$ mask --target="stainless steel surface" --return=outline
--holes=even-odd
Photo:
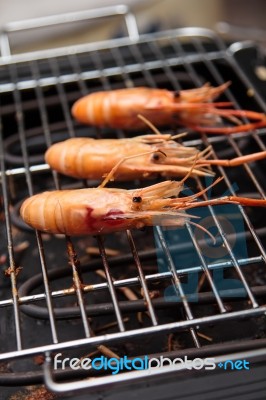
[[[176,78],[176,67],[181,67],[197,88],[204,83],[204,75],[198,72],[199,63],[211,80],[218,86],[226,80],[217,66],[217,61],[222,61],[237,77],[246,90],[252,88],[252,84],[235,61],[234,56],[214,33],[205,29],[190,28],[147,35],[118,39],[100,43],[12,56],[5,50],[0,62],[9,79],[2,82],[0,88],[1,97],[10,93],[24,166],[16,167],[6,166],[3,141],[7,134],[0,124],[1,177],[6,229],[6,247],[8,251],[10,270],[10,296],[0,299],[0,308],[13,309],[12,318],[16,334],[16,341],[8,351],[1,349],[0,361],[26,359],[39,354],[45,355],[44,378],[48,387],[58,392],[95,387],[99,389],[110,383],[128,381],[170,371],[166,369],[120,373],[115,379],[111,376],[95,377],[91,380],[74,380],[65,384],[53,381],[51,355],[66,349],[83,349],[86,353],[99,345],[109,345],[156,335],[188,331],[195,348],[201,348],[202,344],[198,333],[200,328],[210,325],[221,324],[255,318],[265,318],[266,306],[259,301],[244,269],[250,265],[265,265],[266,256],[261,237],[264,228],[255,228],[247,210],[242,207],[237,208],[245,223],[246,230],[243,236],[249,238],[256,250],[255,255],[239,258],[234,254],[229,237],[224,232],[214,207],[208,206],[209,215],[213,220],[230,260],[209,263],[202,251],[202,245],[189,225],[187,225],[191,248],[195,249],[198,256],[198,264],[190,267],[175,264],[163,229],[156,227],[154,233],[160,243],[159,252],[164,255],[168,271],[155,273],[146,272],[142,262],[146,249],[134,241],[134,233],[126,232],[121,234],[130,250],[130,258],[136,268],[135,276],[118,279],[113,279],[112,258],[106,255],[104,238],[98,237],[97,242],[106,279],[104,283],[83,282],[77,254],[72,239],[67,237],[64,258],[68,257],[69,266],[72,270],[73,286],[52,289],[49,274],[49,253],[45,251],[43,235],[37,231],[35,247],[38,251],[44,291],[30,295],[18,296],[20,283],[14,259],[14,234],[11,227],[10,205],[14,196],[10,191],[10,180],[18,176],[25,179],[29,195],[35,194],[37,179],[42,179],[42,173],[49,170],[46,164],[41,163],[31,166],[27,144],[26,112],[23,98],[28,90],[33,90],[35,104],[40,116],[40,130],[43,134],[47,148],[51,145],[55,129],[51,119],[52,113],[48,105],[45,90],[53,90],[56,94],[56,106],[60,107],[64,128],[70,138],[74,136],[79,128],[70,115],[70,104],[73,100],[90,91],[97,81],[97,88],[133,87],[140,84],[155,87],[163,80],[175,91],[183,88]],[[21,325],[23,306],[32,304],[37,305],[44,301],[48,317],[51,341],[34,346],[24,347],[27,333]],[[92,334],[91,321],[87,313],[88,301],[86,294],[108,290],[113,307],[112,316],[117,323],[117,329],[114,333]],[[122,287],[131,288],[142,287],[144,310],[150,315],[150,325],[137,328],[127,327],[123,320],[123,309],[117,295],[117,290]],[[199,270],[205,275],[216,306],[210,315],[194,315],[191,294],[185,293],[181,278]],[[161,323],[157,312],[156,301],[151,298],[148,287],[150,282],[164,283],[169,277],[180,302],[176,302],[175,309],[184,311],[184,317],[173,322]],[[195,138],[189,135],[184,144],[212,146],[215,154],[216,145],[221,145],[238,156],[242,155],[240,142],[249,135],[257,151],[264,150],[265,128],[247,133],[242,133],[230,136],[208,136],[204,134]],[[56,317],[54,301],[61,298],[66,299],[76,296],[77,308],[83,329],[80,338],[72,340],[65,332],[63,340],[59,322]],[[241,292],[244,297],[239,310],[229,311],[226,305],[226,292],[217,287],[211,272],[231,268],[242,284]],[[252,166],[246,165],[240,168],[258,198],[266,199],[263,180],[255,175]],[[234,186],[227,171],[218,166],[218,173],[224,176],[225,185],[229,193],[236,194]],[[226,92],[226,96],[236,109],[242,108],[230,87]],[[253,87],[253,99],[258,110],[265,112],[266,108]],[[54,187],[60,188],[61,182],[57,175],[53,173]],[[81,61],[82,57],[87,57],[89,70],[85,70]],[[77,83],[73,96],[67,85]],[[25,66],[29,72],[24,77],[20,73]],[[123,137],[126,133],[118,130],[117,137]],[[106,54],[110,57],[110,62],[104,65]],[[237,354],[230,354],[231,359],[243,356]],[[46,64],[47,69],[43,75],[43,60]],[[37,267],[24,264],[23,269]],[[149,52],[149,59],[145,58],[145,51]],[[200,189],[203,183],[198,180],[197,184]],[[225,358],[221,352],[217,360]],[[186,43],[191,43],[193,48],[187,48]],[[178,242],[173,245],[178,253]],[[263,355],[263,350],[258,350],[259,355]],[[164,53],[166,45],[170,50]],[[67,65],[65,73],[62,65]],[[154,248],[153,255],[159,250]],[[126,59],[124,50],[128,51]]]

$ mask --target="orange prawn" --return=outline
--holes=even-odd
[[[210,152],[208,148],[200,152],[196,148],[183,146],[175,141],[171,139],[171,135],[147,135],[124,139],[106,139],[80,138],[72,138],[52,145],[45,153],[45,161],[53,169],[63,174],[73,177],[83,179],[100,179],[108,173],[112,168],[116,170],[114,175],[115,179],[119,181],[148,178],[159,176],[170,176],[174,177],[183,176],[190,170],[196,156],[201,161],[206,160]],[[212,175],[212,172],[203,166],[194,166],[191,176],[199,176]]]
[[[152,178],[157,176],[166,177],[176,177],[185,176],[191,169],[191,176],[210,176],[214,173],[207,167],[211,165],[230,166],[237,166],[241,164],[266,158],[266,151],[235,158],[231,160],[219,160],[207,159],[211,154],[211,146],[201,151],[193,147],[187,147],[182,145],[174,140],[186,134],[181,134],[174,136],[167,134],[161,134],[147,119],[146,122],[154,131],[155,135],[145,135],[132,138],[119,139],[72,138],[65,141],[54,144],[45,152],[45,159],[51,168],[63,174],[73,177],[83,179],[100,179],[108,174],[110,170],[114,178],[119,181],[137,179]],[[146,120],[141,115],[141,120]]]
[[[135,130],[143,129],[145,125],[138,117],[139,113],[157,126],[177,125],[182,125],[199,132],[228,134],[246,131],[266,126],[266,118],[265,114],[248,110],[229,109],[224,107],[231,106],[231,102],[212,102],[226,90],[231,82],[226,82],[217,87],[206,84],[199,88],[176,91],[171,91],[164,89],[157,89],[145,87],[127,88],[108,91],[101,91],[92,93],[83,97],[76,101],[72,107],[72,114],[74,118],[83,123],[101,127],[105,127]],[[222,125],[222,119],[226,119],[234,124],[233,126],[226,126]],[[241,122],[238,118],[247,118],[253,122],[245,123]]]
[[[182,190],[184,179],[180,182],[174,181],[166,181],[144,188],[128,190],[98,187],[85,189],[54,191],[37,194],[25,200],[21,206],[20,213],[23,220],[32,227],[38,230],[54,234],[64,234],[72,236],[105,234],[124,230],[156,225],[177,227],[182,226],[187,222],[194,224],[190,219],[194,216],[186,213],[188,209],[210,205],[217,205],[230,203],[251,206],[259,206],[266,207],[266,200],[253,199],[233,196],[227,196],[220,198],[201,201],[197,199],[210,188],[203,190],[194,195],[179,198],[180,191]],[[222,178],[218,178],[211,186],[219,182]],[[202,226],[195,224],[204,230]]]

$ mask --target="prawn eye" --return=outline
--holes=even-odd
[[[134,196],[136,197],[132,197],[134,198],[132,199],[134,203],[141,203],[142,202],[142,198],[139,196]]]
[[[181,96],[180,91],[177,90],[173,92],[174,96],[174,98],[179,98]]]
[[[159,153],[154,153],[152,156],[152,160],[155,161],[159,161],[160,160],[160,156]]]

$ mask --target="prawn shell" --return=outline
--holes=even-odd
[[[185,147],[169,139],[168,135],[157,138],[157,135],[145,135],[134,138],[117,139],[72,138],[52,145],[45,153],[45,161],[54,170],[58,172],[75,178],[82,179],[100,180],[112,170],[118,163],[122,161],[116,171],[113,178],[118,181],[138,179],[144,179],[158,177],[159,175],[163,177],[168,176],[175,177],[184,176],[190,169],[193,164],[194,159],[200,152],[195,148]],[[195,167],[191,173],[191,176],[201,176],[212,175],[211,171],[206,171],[205,167]],[[159,163],[153,160],[153,156],[155,152],[160,159]],[[159,155],[158,151],[162,151]]]
[[[69,176],[81,179],[101,179],[106,174],[124,157],[143,153],[151,150],[150,146],[140,142],[127,139],[110,139],[98,140],[91,138],[72,138],[65,141],[54,144],[45,152],[45,161],[50,167],[56,171]],[[115,178],[119,180],[125,180],[136,179],[145,173],[145,165],[150,164],[149,160],[150,156],[141,156],[133,162],[130,160],[125,160],[120,166],[116,174]]]
[[[156,125],[167,125],[169,122],[169,115],[156,112],[154,114],[154,108],[166,108],[173,103],[174,97],[173,93],[164,89],[153,89],[146,87],[138,87],[127,89],[120,89],[109,91],[101,91],[92,93],[81,98],[74,103],[71,110],[72,116],[81,123],[102,127],[106,127],[131,130],[146,128],[146,124],[138,118],[138,114],[142,114]]]
[[[74,236],[76,235],[93,234],[104,232],[112,231],[116,230],[113,224],[108,225],[108,222],[104,222],[104,217],[109,213],[104,210],[113,210],[117,213],[123,213],[120,209],[114,210],[113,202],[115,202],[116,195],[113,191],[110,197],[109,192],[105,190],[97,193],[95,189],[82,189],[80,190],[70,190],[46,192],[35,195],[30,198],[25,200],[21,207],[20,213],[23,220],[32,227],[38,230],[49,233],[61,233]],[[125,201],[123,194],[119,196],[121,201]],[[123,220],[119,223],[123,224]]]
[[[131,190],[100,188],[44,192],[33,196],[25,200],[22,205],[20,210],[20,214],[22,218],[28,225],[37,230],[49,233],[56,234],[60,233],[72,236],[76,236],[88,234],[92,235],[103,234],[134,228],[141,228],[145,226],[152,226],[156,224],[168,226],[179,226],[184,224],[188,217],[184,212],[175,210],[171,208],[171,204],[174,200],[169,197],[179,195],[180,189],[180,183],[172,181],[166,181],[143,189]],[[143,194],[143,208],[139,209],[134,203],[134,198]]]

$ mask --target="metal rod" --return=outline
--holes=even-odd
[[[29,167],[28,153],[26,143],[26,142],[23,113],[21,106],[22,103],[20,93],[18,90],[14,90],[13,94],[16,110],[16,114],[21,147],[21,149],[24,161],[25,170],[25,175],[29,193],[31,195],[33,195],[33,189]],[[48,307],[50,321],[52,338],[54,343],[58,342],[56,326],[53,311],[52,300],[49,287],[49,283],[47,275],[47,267],[44,253],[43,248],[42,238],[40,233],[36,230],[36,236],[37,244],[39,251],[41,265],[44,285],[46,296],[47,307]],[[17,82],[17,74],[15,66],[11,65],[9,68],[11,77],[13,82]]]
[[[152,86],[149,82],[148,74],[143,71],[152,71],[162,67],[161,61],[156,60],[152,61],[144,61],[144,60],[140,63],[129,64],[127,67],[128,73],[132,74],[137,73],[142,69],[149,85]],[[92,71],[82,71],[79,75],[75,73],[63,74],[60,77],[60,81],[63,85],[63,83],[70,83],[77,82],[78,79],[86,80],[97,79],[102,75],[102,71],[94,70]],[[15,83],[11,82],[1,84],[0,93],[12,92],[16,88],[20,90],[24,90],[34,88],[36,81],[32,79],[27,80],[22,80]],[[47,87],[55,85],[59,82],[59,78],[55,76],[50,76],[48,77],[42,77],[39,81],[40,87]],[[120,76],[124,69],[120,66],[113,67],[105,68],[104,72],[106,76],[113,77]],[[173,57],[168,59],[168,64],[173,67],[178,66],[182,66],[184,61],[180,58]],[[193,58],[194,62],[201,61],[201,57],[197,55],[191,57]],[[214,60],[218,59],[222,59],[222,55],[213,54]],[[128,49],[134,53],[134,47]],[[140,54],[138,49],[137,52]]]
[[[240,267],[229,242],[229,241],[224,232],[220,222],[212,206],[208,206],[208,210],[209,209],[216,226],[223,241],[224,245],[228,252],[238,275],[242,283],[246,290],[252,305],[254,308],[258,307],[258,304],[252,292],[245,276]],[[203,188],[201,184],[199,182],[200,189],[202,189]],[[205,194],[203,198],[207,198]]]
[[[216,344],[207,345],[199,349],[194,349],[196,348],[167,352],[163,352],[163,356],[173,360],[176,358],[185,358],[186,355],[189,359],[197,357],[205,358],[206,357],[218,357],[224,354],[241,353],[248,351],[263,349],[266,347],[266,339],[257,339],[256,341],[252,340],[246,340],[239,342]],[[9,372],[0,374],[0,384],[3,386],[20,386],[30,384],[39,384],[43,383],[43,371],[38,370],[29,372],[25,375],[25,372]],[[67,380],[77,378],[87,378],[95,376],[96,371],[90,370],[83,370],[75,371],[69,367],[67,367],[63,370],[53,370],[53,376],[56,381],[59,378]],[[159,359],[162,353],[153,353],[149,355],[150,359],[155,358]],[[139,358],[144,359],[141,355]],[[132,359],[130,356],[128,359]]]
[[[71,117],[69,109],[69,106],[66,99],[67,99],[65,91],[64,86],[61,80],[59,68],[58,63],[56,59],[49,59],[49,63],[52,71],[52,74],[56,77],[57,77],[56,87],[58,92],[60,103],[62,107],[62,109],[64,117],[64,121],[66,122],[68,131],[70,137],[75,137],[75,135],[72,118]]]
[[[5,169],[4,153],[2,131],[2,122],[0,119],[0,169],[3,175],[2,178],[2,183],[3,201],[5,221],[6,229],[7,241],[7,245],[9,260],[9,264],[8,273],[10,277],[11,283],[12,297],[11,302],[13,306],[14,314],[15,331],[16,337],[17,349],[20,350],[22,349],[22,337],[20,323],[19,298],[18,296],[17,281],[16,277],[18,269],[14,257],[14,249],[12,233],[10,219],[9,200],[7,179],[4,173]]]
[[[188,223],[187,228],[192,241],[196,250],[198,256],[201,262],[202,268],[203,271],[206,276],[212,290],[216,299],[220,312],[222,313],[226,312],[226,309],[221,298],[219,294],[219,291],[216,286],[213,279],[212,278],[210,271],[201,251],[199,245],[194,236],[192,232],[191,227]]]
[[[78,258],[71,240],[70,237],[66,236],[67,250],[68,255],[71,267],[72,267],[72,272],[74,287],[74,289],[76,293],[80,310],[84,331],[86,337],[90,337],[91,336],[91,332],[85,307],[83,293],[83,285]]]
[[[82,71],[81,69],[79,60],[76,54],[72,54],[68,55],[69,62],[76,76],[78,77],[77,82],[82,96],[85,96],[87,93],[88,95],[88,89],[83,79],[81,79],[82,75]]]
[[[87,349],[105,343],[112,343],[126,341],[126,340],[140,337],[164,333],[178,332],[180,330],[194,328],[199,326],[201,327],[218,323],[228,323],[233,320],[242,320],[246,318],[260,316],[266,314],[266,306],[261,306],[260,308],[235,311],[224,314],[220,314],[196,318],[189,320],[172,322],[164,325],[151,326],[128,331],[106,334],[95,337],[86,338],[62,342],[57,344],[52,344],[31,348],[23,349],[20,351],[13,351],[1,354],[0,355],[0,360],[17,359],[42,353],[46,351],[51,352],[57,352],[61,350],[64,351],[69,348],[76,348],[80,346],[86,346]]]
[[[224,243],[231,257],[234,262],[237,273],[241,280],[248,294],[253,307],[258,307],[258,303],[257,303],[241,270],[239,266],[232,250],[226,238],[223,234],[220,224],[216,216],[212,207],[209,207],[210,210],[221,236],[223,237]],[[210,70],[218,81],[218,85],[223,82],[222,78],[214,64],[206,56],[207,54],[199,40],[194,39],[194,43],[198,46],[198,50],[200,49],[205,63]],[[186,61],[185,65],[188,69],[194,79],[196,84],[199,84],[198,76],[193,65],[189,64]],[[248,171],[251,178],[256,184],[257,189],[259,188],[263,192],[261,187],[257,181],[254,175],[251,171],[249,166],[245,165],[244,164],[244,168]],[[235,194],[231,184],[224,170],[225,169],[221,169],[223,174],[226,178],[226,182],[231,193]],[[240,108],[236,100],[232,95],[228,89],[227,91],[230,101],[232,101],[236,108]],[[242,207],[239,208],[246,221],[250,221]],[[258,238],[253,229],[253,235],[262,251],[262,247]],[[185,53],[184,52],[181,44],[178,44],[178,49],[181,50],[181,54]],[[228,138],[229,142],[232,145],[234,142],[232,138]],[[205,142],[208,142],[206,135],[205,136]],[[241,154],[239,151],[238,153],[240,156]]]
[[[98,246],[99,246],[100,254],[101,255],[103,264],[109,290],[114,308],[119,328],[120,331],[123,332],[125,331],[125,328],[122,316],[120,311],[117,297],[116,292],[113,281],[110,271],[106,255],[102,237],[101,236],[97,236]]]
[[[20,292],[19,301],[21,305],[45,299],[45,294],[41,293],[40,294],[28,295],[29,292],[34,288],[36,288],[42,284],[42,274],[38,274],[20,286],[19,294]],[[172,277],[171,271],[164,272],[145,275],[145,279],[149,282],[154,282],[163,280],[167,280]],[[139,283],[139,278],[136,277],[114,280],[113,283],[115,287],[132,286]],[[84,284],[83,289],[84,292],[89,292],[95,290],[104,290],[108,288],[107,283],[88,284]],[[47,272],[50,280],[58,278],[58,276],[63,277],[70,275],[69,268],[61,268],[60,270]],[[67,288],[69,289],[58,290],[50,292],[52,297],[62,297],[75,294],[75,288]],[[177,275],[181,277],[187,274],[202,272],[202,266],[200,265],[191,268],[181,269],[177,270]],[[206,267],[211,271],[218,269],[229,268],[233,266],[232,259],[226,262],[211,264]],[[244,266],[252,265],[254,264],[263,262],[262,257],[254,257],[247,259],[242,259],[238,260],[239,265]],[[12,305],[12,299],[0,301],[0,307],[8,306]],[[97,262],[96,268],[100,267]],[[112,260],[109,261],[110,265]],[[35,282],[32,282],[33,278]],[[171,251],[171,246],[169,248]],[[112,265],[116,263],[112,263]]]
[[[144,293],[144,298],[147,303],[147,306],[153,325],[157,325],[158,323],[156,316],[155,311],[153,307],[146,281],[146,278],[142,268],[138,254],[132,235],[130,231],[128,229],[127,234],[128,240],[130,245],[134,260],[138,271],[139,277],[140,282]]]
[[[112,6],[80,11],[42,17],[23,20],[19,21],[9,22],[4,26],[0,35],[0,44],[1,56],[8,59],[11,55],[10,43],[9,42],[8,33],[34,29],[47,28],[54,25],[67,24],[89,20],[95,21],[97,19],[122,15],[124,18],[128,33],[129,39],[136,42],[139,38],[139,34],[135,16],[126,5],[121,4]]]
[[[181,300],[188,320],[193,320],[193,315],[185,294],[182,287],[177,271],[171,256],[170,252],[163,235],[161,228],[156,226],[155,229],[159,239],[161,245],[166,257],[167,261],[167,265],[172,275],[174,286],[174,288],[178,296]],[[193,328],[190,328],[190,331],[195,344],[199,349],[200,345],[200,344],[195,331]]]
[[[35,90],[36,96],[38,103],[38,108],[40,112],[41,119],[43,130],[44,135],[47,148],[52,145],[51,132],[49,126],[48,117],[45,104],[45,100],[43,95],[42,90],[39,84],[40,74],[40,73],[37,61],[33,61],[30,65],[33,77],[36,82]],[[58,176],[58,174],[54,171],[52,171],[53,176],[55,183],[56,189],[59,189],[60,187]],[[49,166],[46,165],[48,168],[49,170]]]

